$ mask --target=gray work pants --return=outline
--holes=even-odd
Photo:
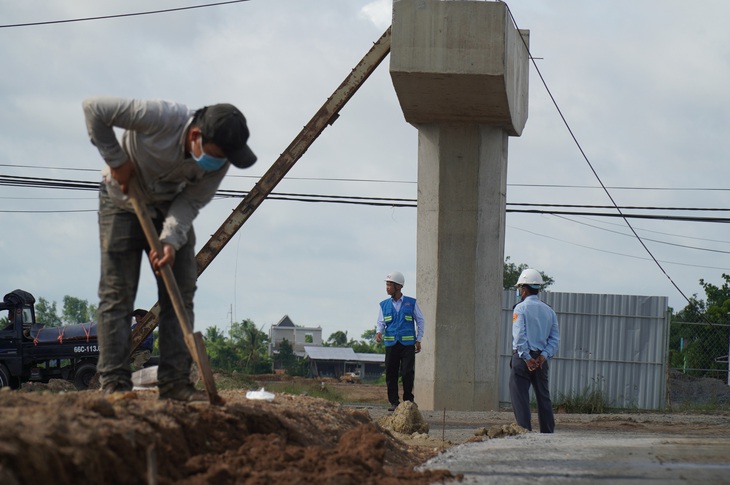
[[[531,384],[535,393],[538,409],[538,420],[541,433],[553,433],[555,427],[553,410],[549,392],[549,365],[547,360],[537,369],[531,373],[528,369],[526,362],[516,353],[511,357],[510,366],[511,370],[509,384],[511,403],[517,424],[525,429],[532,430],[529,391]]]
[[[98,293],[99,297],[97,333],[100,355],[97,366],[102,386],[111,383],[131,384],[130,354],[131,348],[131,324],[143,256],[149,249],[145,236],[135,213],[118,208],[109,198],[104,183],[100,190],[99,225],[101,256],[101,274]],[[182,332],[162,279],[157,277],[158,301],[160,305],[159,326],[159,339],[160,361],[158,372],[159,386],[188,382],[192,359],[185,343]],[[194,322],[193,299],[196,288],[197,272],[194,249],[195,235],[191,226],[186,244],[177,251],[173,270],[190,322]],[[159,233],[164,218],[161,214],[153,215],[154,223]]]

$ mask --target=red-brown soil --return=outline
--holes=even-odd
[[[282,483],[385,484],[403,483],[426,484],[451,476],[446,472],[415,472],[412,468],[428,458],[428,453],[408,446],[377,426],[364,411],[352,410],[335,403],[305,396],[278,394],[272,402],[247,400],[244,391],[221,391],[225,406],[213,406],[206,403],[185,404],[158,400],[156,391],[142,391],[112,398],[95,391],[53,393],[4,390],[0,394],[3,424],[0,428],[0,482],[5,485],[39,483],[116,483],[123,484],[150,483],[147,472],[151,472],[159,483],[205,484]]]
[[[386,413],[385,387],[381,385],[349,384],[328,380],[324,385],[344,396],[345,404],[281,392],[285,383],[259,378],[257,385],[276,392],[273,402],[246,399],[247,389],[220,391],[226,405],[214,407],[206,403],[185,404],[158,400],[156,390],[144,390],[113,398],[96,391],[76,392],[66,381],[53,381],[49,384],[24,384],[24,390],[0,389],[0,485],[48,483],[61,484],[155,484],[268,484],[273,483],[376,484],[425,484],[458,479],[445,471],[416,472],[413,468],[452,445],[489,438],[478,432],[515,421],[508,410],[484,412],[421,411],[430,428],[429,434],[402,435],[382,429],[377,423]],[[584,429],[627,430],[650,433],[668,431],[727,436],[730,431],[730,410],[703,414],[647,413],[607,415],[556,414],[557,430]],[[673,404],[697,398],[699,383],[673,384]],[[728,389],[713,387],[709,395],[715,403],[724,403]],[[321,381],[310,380],[305,385],[321,386]],[[297,381],[284,375],[277,380]]]

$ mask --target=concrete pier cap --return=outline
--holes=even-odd
[[[510,136],[520,136],[528,115],[529,31],[515,29],[505,3],[467,0],[394,0],[391,47],[390,74],[406,120],[413,125],[428,123],[463,122],[502,127]]]

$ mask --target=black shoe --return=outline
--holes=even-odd
[[[396,409],[398,407],[399,403],[392,404],[391,402],[391,406],[388,409],[389,412],[394,412]]]
[[[209,400],[205,392],[196,390],[192,384],[182,383],[179,384],[163,386],[159,388],[159,400],[168,399],[183,402],[200,402]]]

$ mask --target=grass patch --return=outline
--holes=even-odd
[[[293,381],[287,382],[271,382],[267,384],[266,389],[272,392],[285,393],[295,395],[305,395],[341,403],[345,401],[344,396],[339,392],[326,385],[316,384],[311,384]]]
[[[607,398],[603,391],[592,386],[584,389],[582,392],[578,392],[566,394],[560,393],[558,397],[557,401],[553,402],[553,406],[568,413],[585,414],[600,414],[607,413],[609,409]]]
[[[235,372],[228,372],[216,370],[214,372],[215,383],[218,390],[252,389],[256,387],[256,382],[251,379],[249,375]]]
[[[713,402],[701,403],[697,403],[689,401],[686,401],[677,403],[673,402],[667,405],[668,410],[672,412],[707,414],[705,413],[725,412],[730,411],[730,404],[726,403]]]

